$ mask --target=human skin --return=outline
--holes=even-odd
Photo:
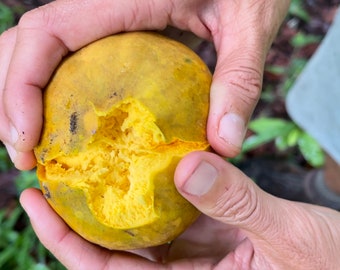
[[[288,7],[288,1],[253,1],[249,0],[237,1],[179,0],[175,1],[143,1],[141,6],[137,1],[90,1],[61,0],[25,14],[17,27],[11,29],[0,36],[0,123],[0,138],[5,144],[16,166],[20,169],[34,168],[36,162],[32,150],[38,141],[42,125],[42,90],[61,59],[70,51],[74,51],[99,38],[122,31],[164,29],[167,24],[190,31],[203,38],[213,41],[217,51],[218,59],[211,89],[211,106],[208,124],[208,136],[211,144],[220,155],[233,156],[239,152],[246,124],[256,104],[260,92],[264,61],[267,52]],[[340,263],[338,254],[340,240],[339,213],[330,209],[282,200],[265,193],[240,171],[213,153],[195,152],[185,157],[176,169],[175,182],[180,193],[205,214],[200,219],[171,245],[130,252],[109,251],[87,242],[69,229],[50,207],[38,189],[29,189],[23,192],[21,201],[40,240],[69,269],[226,269],[337,269]]]
[[[323,269],[338,269],[340,262],[339,252],[340,248],[340,214],[332,209],[279,199],[266,193],[257,187],[254,182],[235,167],[215,154],[204,152],[194,152],[185,157],[178,166],[175,175],[175,183],[179,192],[199,209],[203,214],[197,222],[169,245],[130,252],[110,251],[87,242],[71,230],[49,206],[40,191],[33,189],[26,190],[21,197],[21,202],[31,220],[33,227],[42,243],[69,269],[208,269],[230,269],[243,270],[292,269],[296,270]]]
[[[17,27],[11,29],[0,36],[0,123],[0,138],[5,144],[17,169],[28,169],[34,167],[36,163],[32,150],[38,142],[42,125],[42,90],[53,72],[64,56],[99,38],[123,31],[144,30],[162,30],[168,25],[193,32],[198,36],[212,41],[217,51],[218,58],[211,88],[211,101],[207,130],[209,142],[221,156],[235,156],[240,149],[248,120],[257,102],[260,93],[264,62],[267,52],[288,8],[288,1],[243,0],[236,1],[214,0],[132,1],[90,0],[86,1],[60,0],[25,14]],[[85,241],[68,228],[49,206],[39,190],[29,189],[21,195],[21,202],[30,217],[33,227],[42,242],[68,269],[262,269],[339,269],[340,213],[330,209],[278,199],[262,191],[244,174],[221,158],[211,153],[195,152],[185,157],[176,169],[175,182],[179,192],[199,209],[204,215],[180,237],[167,246],[129,252],[108,251]]]
[[[163,30],[168,25],[193,33],[199,37],[213,42],[217,52],[217,62],[211,87],[210,110],[207,127],[208,140],[214,149],[221,155],[231,157],[239,153],[245,135],[247,123],[259,98],[262,82],[264,64],[267,53],[289,6],[289,1],[277,0],[240,0],[236,1],[214,0],[129,1],[123,0],[90,0],[86,1],[72,0],[58,0],[23,15],[18,25],[2,34],[0,38],[0,123],[0,139],[5,145],[17,169],[31,169],[37,164],[32,150],[38,142],[43,123],[42,110],[42,92],[53,72],[64,56],[100,38],[123,31],[146,30]]]

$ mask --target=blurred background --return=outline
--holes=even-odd
[[[260,164],[256,169],[269,171],[273,173],[279,169],[269,163],[257,163],[258,160],[279,160],[283,163],[292,164],[305,170],[311,170],[322,166],[324,162],[324,154],[316,141],[297,126],[289,117],[286,111],[285,104],[286,95],[303,68],[317,48],[330,27],[340,0],[292,0],[289,13],[267,57],[262,95],[249,126],[249,129],[242,153],[237,158],[229,160],[242,168],[248,168],[248,164]],[[21,191],[28,187],[38,187],[37,181],[34,170],[21,172],[14,168],[2,144],[0,142],[0,269],[38,270],[47,269],[65,269],[62,265],[42,246],[32,230],[28,219],[17,201]],[[29,10],[50,2],[46,0],[2,0],[0,4],[0,33],[18,23],[21,15]],[[204,42],[198,47],[197,52],[206,62],[213,72],[216,56],[212,44]]]

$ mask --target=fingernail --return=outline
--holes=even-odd
[[[232,113],[227,113],[222,117],[220,121],[218,133],[221,138],[229,144],[231,144],[241,149],[243,142],[246,132],[246,126],[244,121],[239,115]]]
[[[9,128],[10,130],[11,142],[14,146],[18,140],[19,136],[17,131],[13,125],[11,124],[10,123],[10,128]]]
[[[202,161],[198,166],[193,173],[188,179],[185,184],[184,183],[183,189],[186,193],[197,196],[201,196],[209,192],[209,191],[214,184],[217,178],[218,174],[216,168],[209,163],[204,161]]]

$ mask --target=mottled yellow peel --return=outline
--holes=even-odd
[[[174,184],[174,175],[177,164],[188,153],[199,150],[210,150],[206,137],[206,125],[208,110],[211,75],[207,67],[197,55],[182,44],[151,32],[136,32],[116,35],[95,42],[68,56],[59,66],[44,92],[44,124],[40,144],[34,149],[37,160],[37,173],[42,190],[49,204],[74,231],[89,241],[110,249],[130,249],[141,248],[163,244],[175,238],[199,216],[198,210],[179,194]]]

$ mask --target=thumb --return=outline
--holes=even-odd
[[[282,208],[282,200],[276,198],[266,193],[256,186],[254,182],[235,167],[216,155],[211,153],[203,152],[193,152],[183,158],[177,167],[175,175],[175,183],[179,192],[199,210],[206,215],[214,219],[229,225],[236,226],[254,235],[260,235],[265,238],[270,237],[274,230],[284,222],[277,212],[283,213],[277,209]]]

